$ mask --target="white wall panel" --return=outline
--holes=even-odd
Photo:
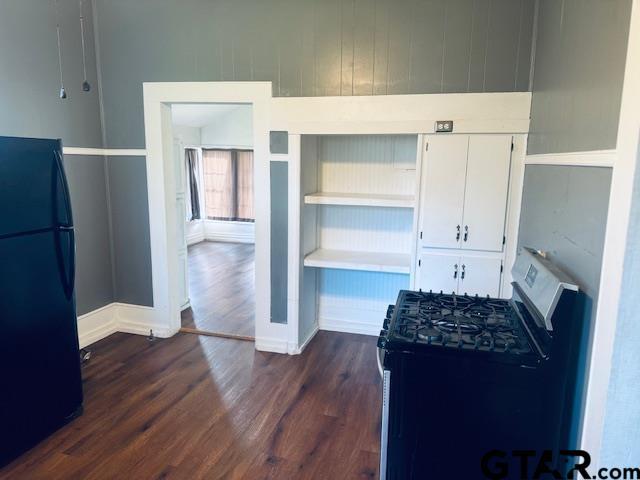
[[[340,206],[323,206],[319,208],[318,219],[320,246],[327,249],[398,253],[410,253],[411,247],[413,209]]]
[[[355,333],[378,334],[381,328],[389,304],[395,304],[399,290],[409,288],[409,275],[356,271],[325,269],[320,269],[318,277],[319,282],[318,313],[320,328],[330,330],[347,331]]]
[[[318,155],[318,179],[321,190],[327,192],[342,192],[414,195],[415,186],[416,137],[412,135],[347,136],[319,136]]]

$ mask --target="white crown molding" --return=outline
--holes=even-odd
[[[544,154],[527,155],[525,159],[525,165],[545,165],[568,166],[612,167],[615,165],[617,155],[616,150],[601,150],[595,151],[572,152]]]
[[[146,156],[147,152],[146,149],[119,149],[97,148],[73,147],[63,147],[63,151],[64,155],[74,155],[97,156]]]

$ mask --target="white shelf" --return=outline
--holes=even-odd
[[[312,267],[342,269],[392,273],[410,274],[410,255],[394,253],[364,252],[337,250],[318,249],[307,255],[304,260],[304,266]]]
[[[333,205],[360,206],[385,207],[408,208],[413,208],[415,203],[415,198],[410,195],[398,195],[347,193],[319,192],[305,195],[304,200],[305,204]]]

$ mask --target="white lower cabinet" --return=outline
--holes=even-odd
[[[475,256],[464,256],[460,257],[461,267],[460,279],[458,287],[458,293],[463,294],[498,297],[499,295],[502,267],[502,262],[500,258],[496,258]]]
[[[500,292],[500,285],[502,270],[502,259],[493,257],[470,255],[462,255],[427,252],[421,252],[417,278],[417,288],[426,291],[450,293],[463,294],[498,297]]]
[[[450,293],[458,291],[458,283],[460,271],[460,256],[426,253],[422,253],[420,258],[418,275],[416,277],[418,281],[418,288],[424,291],[428,291]]]

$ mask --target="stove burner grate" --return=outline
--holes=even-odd
[[[530,349],[519,326],[514,312],[509,302],[505,300],[444,294],[406,292],[395,306],[395,316],[391,326],[392,334],[403,341],[454,348],[470,349],[516,353],[528,353]]]

